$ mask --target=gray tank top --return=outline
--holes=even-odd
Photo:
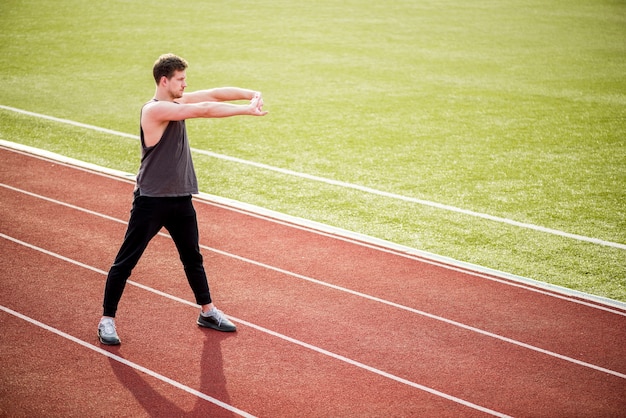
[[[137,188],[141,196],[158,197],[166,197],[185,196],[198,193],[198,186],[184,120],[182,121],[170,121],[158,143],[151,147],[146,147],[144,139],[144,133],[140,124],[140,135],[142,151],[141,163],[137,177]]]

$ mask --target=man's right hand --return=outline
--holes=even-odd
[[[262,107],[264,103],[260,92],[256,92],[251,100],[250,105],[252,111],[252,115],[257,116],[263,116],[269,113],[267,112],[269,111],[264,111],[263,112]]]

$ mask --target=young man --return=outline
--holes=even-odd
[[[178,250],[188,282],[201,309],[197,325],[231,333],[237,329],[221,311],[217,310],[212,301],[200,251],[197,219],[191,196],[199,192],[184,120],[192,118],[219,118],[240,115],[264,116],[268,113],[262,110],[263,102],[260,92],[232,87],[219,88],[185,93],[187,61],[172,54],[161,55],[154,65],[153,73],[156,84],[156,92],[152,100],[142,107],[140,122],[140,133],[142,156],[135,189],[130,219],[124,240],[107,277],[104,295],[103,314],[98,327],[98,335],[101,342],[108,345],[121,344],[115,326],[114,319],[126,282],[150,241],[163,226],[168,230]],[[249,100],[247,104],[224,103],[237,100]]]

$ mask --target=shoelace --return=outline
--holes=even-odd
[[[217,322],[217,326],[220,326],[221,324],[225,319],[225,317],[222,311],[218,310],[217,308],[213,308],[213,309],[209,311],[209,313],[208,317],[213,317]]]
[[[107,334],[111,335],[116,333],[115,325],[114,325],[113,321],[109,320],[106,320],[102,322],[102,324],[104,329],[104,333]]]
[[[213,313],[215,315],[213,315],[217,321],[217,325],[220,326],[224,319],[224,316],[222,312],[216,309],[215,310]]]

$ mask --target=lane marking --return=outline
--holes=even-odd
[[[522,228],[580,241],[626,250],[626,244],[619,243],[567,232],[555,229],[478,212],[440,203],[379,190],[364,186],[281,168],[265,164],[204,150],[192,148],[193,152],[213,158],[245,165],[286,175],[339,187],[358,191],[383,197],[452,212]],[[121,137],[138,140],[138,136],[96,126],[28,111],[0,104],[0,109],[48,120]]]
[[[626,316],[626,303],[580,292],[520,277],[508,275],[507,273],[495,271],[491,272],[487,269],[480,266],[464,263],[429,254],[422,255],[375,243],[361,240],[357,237],[344,236],[331,232],[327,232],[304,225],[300,225],[254,213],[224,205],[198,197],[196,201],[207,204],[220,207],[224,209],[241,213],[256,218],[323,236],[329,237],[334,239],[418,262],[432,265],[471,276],[479,277],[491,281],[564,300]],[[609,305],[622,310],[620,311],[602,305]],[[595,303],[587,302],[585,299],[597,302]],[[232,256],[228,252],[223,255]],[[263,265],[270,269],[274,267]],[[212,251],[220,251],[209,248]]]
[[[252,217],[329,237],[365,247],[438,266],[451,270],[463,272],[467,274],[561,298],[565,295],[565,300],[571,300],[568,296],[577,300],[588,300],[604,306],[611,306],[626,312],[626,303],[611,299],[578,291],[560,286],[523,277],[423,251],[313,221],[284,214],[260,207],[229,199],[201,192],[193,198],[197,202],[244,214]],[[135,184],[135,175],[85,162],[36,148],[21,144],[14,143],[0,139],[0,148],[13,152],[35,158],[53,162],[66,167],[114,180]],[[585,301],[581,303],[585,305],[593,306]],[[599,309],[606,309],[601,306],[597,305]]]
[[[109,358],[168,384],[176,388],[221,407],[240,416],[248,418],[254,418],[255,416],[203,393],[199,391],[147,368],[103,349],[41,322],[15,311],[0,304],[0,310],[57,335],[61,337]]]
[[[237,255],[228,253],[208,247],[200,246],[202,248],[255,265],[268,268],[274,271],[350,294],[359,297],[403,310],[472,332],[539,353],[581,366],[621,378],[626,380],[626,374],[589,363],[535,346],[507,337],[423,311],[362,293],[297,274],[275,267],[256,262]],[[106,276],[107,272],[25,242],[9,236],[0,232],[0,237],[75,265],[83,267]],[[173,300],[193,306],[197,305],[174,296],[135,282],[129,279],[127,283]],[[237,321],[272,335],[279,335],[287,341],[292,341],[291,337],[283,336],[272,331],[233,317]],[[160,232],[159,235],[169,238],[172,238],[167,234]],[[298,344],[309,347],[307,343],[300,342]],[[320,348],[316,348],[319,352],[326,351]],[[121,223],[125,221],[117,220]]]
[[[478,277],[510,286],[521,288],[525,290],[604,311],[626,317],[626,312],[578,299],[513,282],[486,275],[481,273],[449,265],[435,261],[379,249],[382,252],[388,252],[395,255],[399,255],[422,263],[429,264],[472,276]],[[283,274],[348,293],[391,306],[427,316],[431,314],[373,296],[296,273],[215,248],[200,244],[200,248],[228,257],[235,259]],[[39,199],[75,210],[122,224],[127,225],[127,221],[64,202],[2,183],[0,183],[1,187]],[[157,234],[164,237],[171,238],[167,233],[161,232]],[[358,243],[368,248],[368,244]],[[451,321],[444,318],[440,319],[446,321]],[[369,247],[374,249],[378,249],[377,247]]]
[[[234,321],[267,334],[308,349],[318,353],[397,382],[471,408],[494,416],[508,418],[508,415],[495,411],[431,388],[394,375],[321,348],[287,336],[241,319],[231,317]],[[126,364],[126,360],[63,332],[36,321],[0,305],[0,308],[23,319],[31,321],[45,329],[93,350]],[[0,233],[0,237],[17,244],[78,266],[83,267],[106,276],[107,272],[34,245]],[[199,305],[175,296],[138,283],[128,279],[127,283],[147,291],[174,301],[199,309]],[[131,362],[132,367],[151,375],[171,384],[176,382],[157,373]],[[181,384],[182,389],[201,397],[221,406],[228,405]]]

